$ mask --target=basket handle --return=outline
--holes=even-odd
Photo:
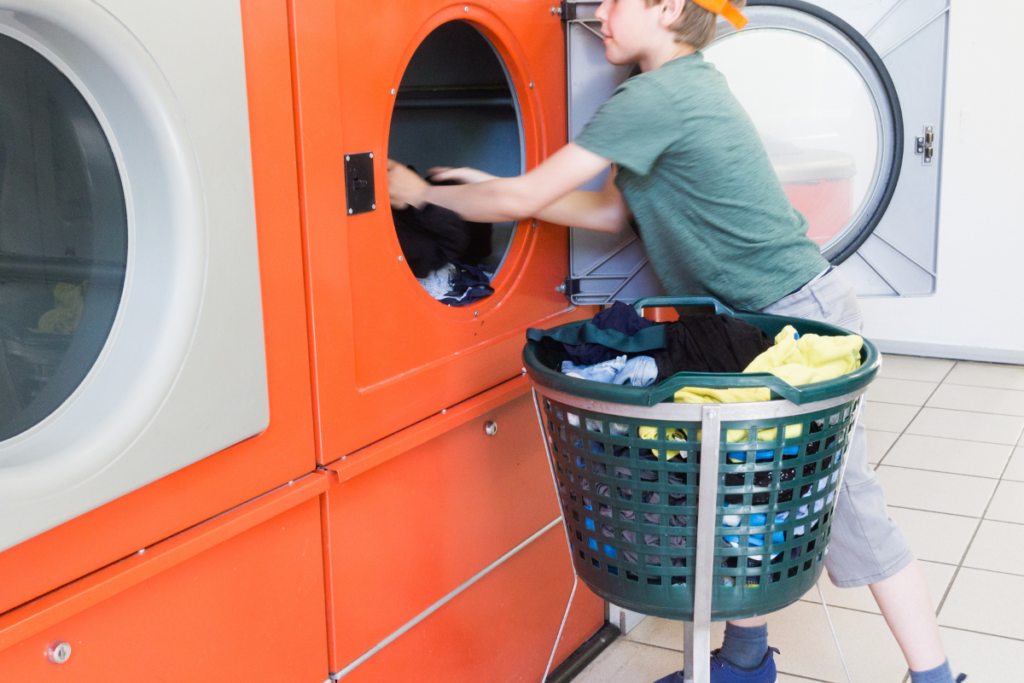
[[[645,308],[653,308],[679,306],[710,306],[714,308],[716,314],[722,314],[735,317],[736,312],[715,298],[706,296],[662,296],[660,297],[648,297],[637,300],[634,304],[636,311],[641,314]]]
[[[684,372],[677,374],[650,388],[648,401],[650,405],[669,400],[680,390],[687,387],[714,389],[753,388],[768,388],[774,393],[798,405],[808,402],[802,390],[788,383],[771,373],[694,373]]]

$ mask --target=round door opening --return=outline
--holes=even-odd
[[[112,328],[121,298],[127,263],[128,229],[125,198],[113,153],[96,115],[70,80],[43,56],[17,40],[0,34],[0,440],[11,438],[41,422],[70,397],[96,362]]]
[[[895,90],[882,62],[868,44],[839,19],[805,3],[784,3],[777,6],[767,3],[748,7],[749,26],[740,32],[720,25],[721,36],[704,50],[707,59],[727,77],[730,88],[747,111],[758,130],[778,176],[793,205],[809,220],[808,235],[820,245],[824,255],[836,264],[851,254],[877,225],[894,191],[902,155],[902,122]]]
[[[502,178],[521,174],[524,170],[524,142],[522,122],[514,87],[501,57],[488,39],[473,26],[459,20],[440,25],[425,38],[411,59],[396,94],[389,136],[388,158],[411,167],[423,177],[435,167],[471,167]],[[508,254],[516,230],[516,222],[485,224],[466,222],[448,210],[429,205],[422,208],[391,209],[405,261],[426,291],[435,299],[448,306],[465,306],[493,294],[490,284]]]

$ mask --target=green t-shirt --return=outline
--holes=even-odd
[[[725,78],[698,53],[670,61],[659,68],[636,76],[623,83],[588,123],[574,142],[618,165],[616,182],[633,214],[655,272],[669,295],[711,295],[736,309],[756,311],[772,304],[806,283],[829,266],[815,243],[807,237],[807,219],[793,208],[776,175],[753,123],[727,86]]]

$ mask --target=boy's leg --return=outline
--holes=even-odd
[[[946,660],[934,611],[924,577],[903,534],[887,515],[884,495],[874,472],[867,462],[866,430],[862,422],[857,426],[850,444],[842,489],[838,499],[826,564],[831,580],[840,587],[869,586],[912,671],[927,671],[943,664]],[[862,320],[854,291],[838,271],[832,271],[812,284],[765,309],[765,313],[818,320],[858,332],[862,330]]]

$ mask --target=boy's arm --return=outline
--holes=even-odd
[[[600,193],[573,192],[575,188],[594,177],[609,166],[609,161],[571,142],[527,174],[512,178],[500,178],[467,185],[445,186],[431,186],[402,165],[389,162],[389,190],[392,204],[398,206],[409,204],[420,206],[430,203],[448,208],[468,220],[478,222],[497,222],[522,219],[534,216],[545,220],[597,230],[615,231],[625,224],[627,211],[618,190],[608,183]]]
[[[547,222],[604,232],[617,232],[625,228],[628,224],[630,213],[621,193],[614,183],[615,171],[614,166],[600,191],[582,191],[578,190],[570,192],[536,213],[534,217]]]

